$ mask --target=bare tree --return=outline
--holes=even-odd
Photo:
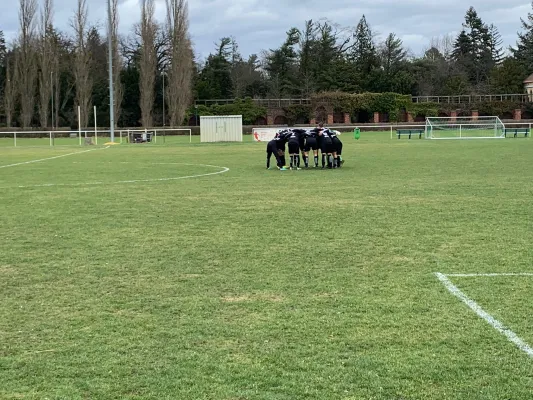
[[[21,112],[21,122],[23,127],[27,127],[31,125],[32,120],[34,113],[36,94],[35,87],[37,75],[36,34],[36,26],[37,0],[19,0],[19,13],[20,31],[17,55],[17,60],[18,88],[20,96]]]
[[[80,123],[82,127],[86,127],[88,123],[88,119],[91,105],[92,81],[89,73],[91,58],[87,46],[87,11],[86,0],[78,0],[77,7],[73,20],[71,24],[75,32],[75,55],[74,72],[76,87],[76,102],[80,109]]]
[[[41,32],[40,44],[39,65],[40,72],[39,77],[39,107],[40,125],[44,128],[48,126],[49,112],[52,95],[53,64],[55,60],[53,56],[52,47],[53,43],[52,34],[53,5],[52,0],[44,0],[43,8],[41,12],[41,24],[40,28]]]
[[[123,97],[123,86],[121,82],[122,61],[119,50],[118,23],[119,25],[118,8],[118,0],[111,0],[111,32],[107,33],[111,35],[113,61],[113,77],[114,99],[114,116],[115,128],[117,125],[121,112],[121,108]]]
[[[157,30],[157,26],[154,20],[155,5],[154,0],[142,0],[140,32],[141,37],[140,56],[140,103],[142,122],[143,127],[151,127],[153,123],[154,89],[157,64],[157,57],[155,43]]]
[[[170,44],[170,64],[168,74],[169,81],[167,95],[170,120],[170,126],[182,125],[186,110],[191,100],[192,94],[193,58],[193,53],[191,41],[188,32],[188,7],[187,0],[166,0],[167,16],[167,27]]]
[[[6,117],[6,121],[7,127],[11,127],[13,122],[14,113],[17,94],[17,69],[14,63],[13,56],[7,56],[5,60],[5,66],[6,78],[4,90],[4,108]]]

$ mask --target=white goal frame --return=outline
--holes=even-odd
[[[154,128],[150,129],[148,127],[144,129],[128,129],[123,131],[127,136],[129,141],[131,134],[136,133],[146,134],[150,133],[153,134],[153,143],[157,145],[158,137],[162,139],[163,144],[165,141],[166,132],[184,132],[188,133],[189,138],[189,142],[192,143],[192,130],[187,128],[162,128],[158,129]],[[121,132],[121,144],[122,142],[122,130]]]
[[[426,117],[425,132],[426,139],[500,139],[505,138],[505,124],[496,116],[463,117]],[[456,131],[456,135],[447,137],[436,137],[433,133],[439,129],[452,131]],[[480,130],[493,131],[493,135],[474,136],[467,134],[473,130]]]

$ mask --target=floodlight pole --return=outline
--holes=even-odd
[[[108,55],[109,77],[109,96],[110,102],[109,106],[110,118],[110,141],[114,143],[114,124],[115,126],[114,117],[114,99],[113,76],[113,64],[112,59],[113,55],[112,42],[112,21],[111,4],[111,0],[107,0],[108,6]]]
[[[164,70],[162,73],[163,97],[162,99],[163,103],[162,110],[163,120],[163,127],[165,127],[165,76],[166,72]]]
[[[54,92],[53,75],[53,71],[51,71],[50,74],[51,92],[51,119],[52,129],[54,129]]]

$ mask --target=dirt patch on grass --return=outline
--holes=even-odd
[[[16,273],[16,269],[13,267],[9,265],[0,265],[0,275],[11,275]]]

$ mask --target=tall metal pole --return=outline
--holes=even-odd
[[[51,92],[51,119],[52,129],[54,129],[54,94],[53,75],[53,71],[51,71],[50,74]]]
[[[163,127],[165,127],[165,71],[163,71],[162,74],[163,92],[163,110],[162,108],[163,114]]]
[[[112,39],[112,32],[113,26],[111,8],[111,0],[107,0],[108,6],[108,26],[109,24],[108,33],[108,54],[109,76],[109,96],[110,102],[109,106],[110,118],[110,141],[114,143],[114,124],[115,126],[114,117],[114,96],[113,73],[113,64],[112,60],[113,56]]]

